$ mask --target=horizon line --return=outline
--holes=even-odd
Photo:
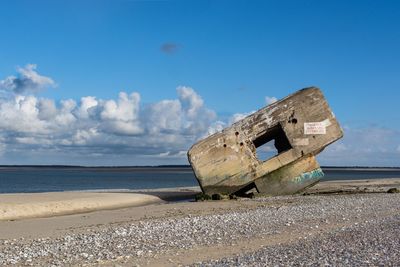
[[[188,168],[192,167],[188,164],[182,164],[152,165],[95,165],[91,166],[85,165],[78,165],[56,164],[0,164],[0,168],[9,167],[24,167],[47,168]],[[400,169],[400,166],[360,166],[356,165],[352,166],[331,166],[320,166],[322,169],[337,168],[365,169]]]

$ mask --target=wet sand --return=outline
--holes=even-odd
[[[13,194],[0,196],[0,210],[9,209],[19,216],[12,219],[0,221],[0,265],[34,265],[38,266],[55,265],[112,265],[117,264],[129,266],[134,264],[154,266],[175,266],[179,264],[193,264],[231,266],[240,259],[247,265],[252,265],[279,248],[283,244],[296,246],[304,238],[319,240],[336,240],[330,234],[340,232],[343,227],[356,236],[369,227],[379,230],[376,234],[384,236],[386,231],[379,232],[380,226],[399,225],[400,208],[400,194],[385,194],[389,188],[400,188],[400,179],[393,179],[323,182],[308,190],[305,195],[249,199],[233,201],[216,201],[202,202],[184,201],[174,202],[174,200],[192,199],[198,188],[187,188],[158,190],[114,192],[73,192],[34,194]],[[400,246],[399,235],[380,241],[384,245],[394,238],[394,246],[387,250],[391,258],[384,255],[375,257],[388,265],[395,259]],[[40,213],[23,216],[28,211],[34,211],[27,206],[40,207],[41,212],[47,209],[47,213]],[[373,260],[360,254],[361,264]],[[359,247],[355,241],[351,245],[356,252]],[[339,257],[337,262],[330,258],[332,264],[341,262]]]

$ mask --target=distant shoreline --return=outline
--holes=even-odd
[[[137,166],[133,167],[90,167],[68,166],[4,166],[0,168],[0,183],[1,181],[0,193],[25,193],[70,191],[114,189],[144,189],[169,188],[191,186],[197,186],[198,182],[192,168],[188,166],[175,166],[141,167]],[[320,180],[324,181],[335,180],[349,180],[395,178],[400,178],[400,169],[390,168],[327,168],[323,167],[324,177]]]
[[[149,165],[137,166],[91,166],[69,165],[0,165],[0,169],[23,168],[31,168],[64,169],[123,169],[191,169],[191,165],[159,165],[153,166]],[[358,171],[387,171],[400,170],[400,167],[389,167],[367,166],[320,166],[324,170],[335,170]]]

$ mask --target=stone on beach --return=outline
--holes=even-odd
[[[100,264],[129,266],[136,265],[158,265],[171,266],[193,264],[197,266],[240,266],[291,265],[295,264],[308,265],[320,264],[335,265],[396,265],[400,260],[400,241],[399,236],[400,210],[400,194],[372,193],[363,194],[290,196],[248,199],[240,199],[235,201],[182,202],[164,205],[150,205],[143,208],[145,216],[138,218],[123,217],[124,214],[135,214],[140,207],[82,215],[80,221],[75,226],[67,225],[68,231],[61,232],[54,236],[27,238],[0,239],[0,265],[96,265]],[[114,216],[113,223],[95,225],[84,222],[91,216],[110,216]],[[53,220],[72,219],[69,215],[43,221],[51,224]],[[29,225],[39,218],[25,221],[25,225]],[[0,222],[1,227],[7,222]]]

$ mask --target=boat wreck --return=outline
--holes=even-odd
[[[188,158],[197,179],[203,192],[208,195],[218,194],[229,195],[239,195],[251,191],[266,195],[283,195],[297,193],[317,183],[324,175],[315,157],[319,153],[327,146],[343,136],[343,132],[320,89],[312,87],[303,89],[285,98],[267,106],[226,128],[221,132],[216,133],[194,144],[188,152]],[[277,154],[266,160],[259,159],[257,152],[258,147],[272,141]]]

